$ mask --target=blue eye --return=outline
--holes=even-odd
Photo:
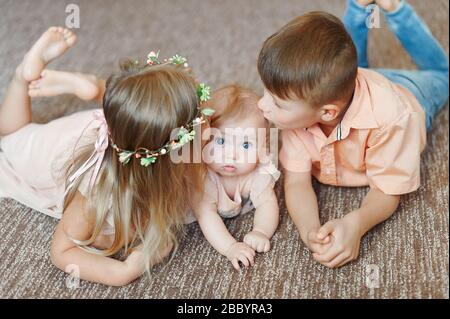
[[[251,145],[252,144],[248,142],[244,142],[242,145],[243,148],[245,149],[249,149]]]
[[[215,139],[216,143],[216,144],[221,145],[223,145],[225,143],[225,139],[221,137],[219,137]]]

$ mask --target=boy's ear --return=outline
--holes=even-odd
[[[340,110],[338,106],[333,104],[326,104],[321,107],[321,120],[325,121],[326,122],[331,121],[337,118]]]

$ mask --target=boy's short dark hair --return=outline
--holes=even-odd
[[[341,21],[333,15],[323,12],[311,12],[304,15],[297,17],[267,39],[264,43],[258,59],[258,70],[266,89],[281,99],[294,98],[304,100],[312,106],[319,106],[338,101],[349,101],[355,88],[357,72],[357,52],[354,44]]]

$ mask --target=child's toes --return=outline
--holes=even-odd
[[[31,86],[33,85],[29,85],[28,90],[29,91],[35,90],[39,89],[39,87],[36,83],[35,85]]]
[[[357,0],[358,4],[360,4],[360,5],[365,7],[366,6],[373,3],[375,1],[373,0]]]
[[[75,41],[76,38],[74,33],[71,31],[67,29],[65,29],[64,33],[64,37],[66,41],[69,45],[74,44],[72,43],[71,42]]]
[[[40,95],[40,90],[38,89],[31,89],[28,91],[28,95],[31,97],[39,97]]]
[[[64,34],[66,37],[70,37],[74,34],[73,33],[72,31],[68,29],[64,29]]]

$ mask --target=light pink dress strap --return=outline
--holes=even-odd
[[[98,127],[97,138],[95,142],[95,149],[87,161],[75,172],[69,177],[69,183],[70,183],[66,189],[65,194],[69,191],[79,177],[86,173],[90,168],[94,166],[94,169],[89,182],[89,190],[92,190],[100,169],[104,156],[106,150],[109,144],[108,127],[102,110],[97,110],[92,113],[94,117],[93,121],[97,121],[101,123]],[[85,129],[92,123],[91,121]]]

